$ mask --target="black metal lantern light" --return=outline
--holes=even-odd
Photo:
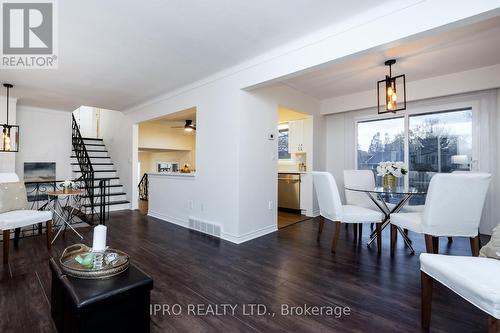
[[[392,76],[392,66],[396,63],[396,59],[386,60],[385,65],[389,67],[389,75],[386,75],[385,79],[381,80],[377,82],[377,103],[378,113],[381,114],[390,112],[395,113],[406,109],[406,92],[405,75]]]
[[[10,93],[9,95],[10,89],[14,87],[12,84],[4,83],[3,86],[7,89],[6,104],[6,124],[0,124],[2,128],[2,136],[0,142],[0,152],[19,152],[19,126],[15,125],[9,125],[9,111]]]

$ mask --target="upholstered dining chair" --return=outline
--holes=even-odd
[[[17,231],[24,227],[44,222],[46,222],[47,232],[47,248],[51,248],[52,228],[52,215],[50,211],[27,210],[27,196],[24,183],[20,182],[18,176],[14,173],[0,173],[0,229],[3,233],[3,263],[6,264],[8,263],[10,237],[10,230],[16,229],[16,237],[20,236]],[[17,246],[17,238],[15,244]]]
[[[371,189],[375,188],[375,178],[372,170],[352,170],[344,170],[344,183],[345,187],[367,189]],[[371,200],[365,192],[354,191],[345,189],[346,204],[350,205],[359,206],[375,210],[380,211],[376,204]],[[359,230],[359,242],[362,238],[362,231],[363,223],[353,223],[354,240],[357,238],[357,233]],[[388,203],[386,203],[389,209],[392,209],[395,205]],[[380,202],[377,198],[376,202]],[[384,204],[380,203],[381,207]]]
[[[491,174],[483,173],[457,174],[437,174],[432,177],[429,186],[426,201],[422,212],[397,213],[391,215],[391,254],[395,253],[396,227],[404,228],[425,235],[426,249],[428,253],[438,253],[439,237],[469,237],[473,256],[479,255],[479,242],[478,229],[486,196],[491,178]]]
[[[473,305],[481,310],[488,315],[488,324],[490,333],[496,333],[500,332],[500,278],[500,263],[498,259],[483,257],[457,256],[433,254],[422,253],[420,257],[421,281],[421,323],[424,330],[429,330],[431,321],[433,284],[438,282],[448,288]]]
[[[312,172],[313,182],[318,200],[321,218],[318,231],[317,239],[320,240],[324,224],[324,220],[327,219],[334,222],[335,227],[331,250],[334,254],[339,236],[341,223],[376,223],[378,253],[381,254],[381,223],[384,215],[378,211],[364,207],[352,205],[343,205],[340,196],[335,179],[332,174],[325,172]]]

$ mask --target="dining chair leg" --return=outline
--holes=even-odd
[[[448,243],[453,243],[453,238],[452,237],[448,237]]]
[[[10,230],[3,230],[3,264],[7,264],[8,263],[9,251],[10,231]]]
[[[17,248],[18,248],[19,243],[20,235],[21,228],[15,228],[14,231],[14,247]]]
[[[433,252],[434,254],[438,254],[439,252],[439,237],[432,237],[433,248]]]
[[[50,220],[46,222],[46,237],[47,247],[50,251],[51,247],[52,241],[52,220]]]
[[[335,253],[337,244],[339,238],[340,230],[340,224],[342,224],[338,221],[335,221],[334,224],[334,233],[332,243],[331,252],[334,253]]]
[[[354,234],[353,240],[355,244],[357,241],[358,229],[358,225],[359,224],[355,223],[353,225],[353,236]]]
[[[391,228],[390,229],[391,235],[390,248],[391,256],[394,256],[396,243],[397,237],[397,228],[395,225],[391,224]]]
[[[479,244],[479,235],[475,236],[477,237],[471,237],[470,240],[471,251],[472,255],[476,257],[479,256],[480,247]]]
[[[320,239],[323,229],[325,221],[325,218],[322,216],[320,216],[319,224],[318,229],[317,237],[317,241],[320,241]]]
[[[348,229],[349,224],[347,222],[345,225],[345,230],[349,230]]]
[[[488,332],[491,333],[500,333],[500,320],[490,315],[488,318]]]
[[[373,230],[374,224],[375,223],[370,223],[370,229]]]
[[[43,231],[43,228],[42,223],[38,223],[38,234],[41,235]]]
[[[382,223],[376,223],[376,227],[377,243],[377,249],[378,255],[380,255],[382,250]]]
[[[426,250],[427,253],[434,253],[433,248],[433,237],[431,235],[425,234],[424,236],[425,240]]]
[[[358,226],[358,241],[361,245],[362,237],[362,233],[363,225],[361,222]]]
[[[430,276],[423,272],[421,272],[421,325],[423,329],[428,330],[430,326],[431,315],[432,299],[433,280]]]

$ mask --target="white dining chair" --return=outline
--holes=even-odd
[[[353,169],[351,170],[344,170],[344,179],[346,204],[350,205],[359,206],[379,211],[381,209],[368,196],[366,192],[354,191],[346,188],[374,189],[376,185],[373,171],[369,170],[357,170]],[[355,223],[353,225],[354,239],[356,240],[358,230],[359,232],[359,242],[362,238],[362,229],[363,223]],[[388,203],[386,203],[389,209],[392,209],[395,205]],[[378,199],[374,200],[380,203],[380,207],[383,207],[383,203]]]
[[[318,231],[317,238],[319,242],[323,228],[325,218],[334,222],[335,228],[331,250],[334,254],[339,236],[341,223],[376,223],[378,253],[381,254],[381,223],[384,215],[378,211],[360,206],[350,205],[343,205],[341,201],[340,195],[333,175],[327,172],[312,172],[313,181],[319,205],[321,218]]]
[[[432,310],[432,295],[434,282],[438,282],[451,290],[488,315],[488,319],[489,332],[494,333],[500,332],[500,263],[498,259],[481,257],[459,256],[432,254],[422,253],[420,257],[421,281],[421,323],[424,330],[429,330]]]
[[[477,256],[479,252],[479,244],[478,229],[486,196],[491,178],[490,174],[484,173],[462,174],[436,174],[431,178],[423,212],[397,213],[391,215],[391,254],[395,253],[396,227],[404,228],[425,235],[426,249],[428,253],[438,253],[439,237],[470,237],[472,255]]]
[[[2,230],[3,236],[3,263],[7,265],[9,254],[10,232],[12,229],[16,230],[15,241],[15,246],[17,246],[20,228],[44,222],[46,222],[47,232],[47,247],[49,250],[51,246],[52,228],[52,213],[49,211],[43,211],[22,209],[0,213],[0,230]],[[0,173],[0,184],[20,182],[18,176],[14,173]]]

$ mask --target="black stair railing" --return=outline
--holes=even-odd
[[[90,159],[82,136],[80,132],[79,127],[74,115],[72,115],[72,143],[74,152],[81,172],[81,176],[75,180],[81,182],[84,184],[86,194],[89,200],[90,206],[90,210],[91,222],[93,222],[96,211],[95,202],[94,179],[94,172],[92,164]]]
[[[149,184],[148,175],[146,172],[142,177],[140,181],[138,186],[139,192],[139,199],[142,200],[148,200],[148,188]]]
[[[109,218],[109,212],[110,184],[110,179],[103,179],[99,181],[99,224],[104,225],[107,218]],[[108,207],[108,209],[106,212],[106,207]]]

